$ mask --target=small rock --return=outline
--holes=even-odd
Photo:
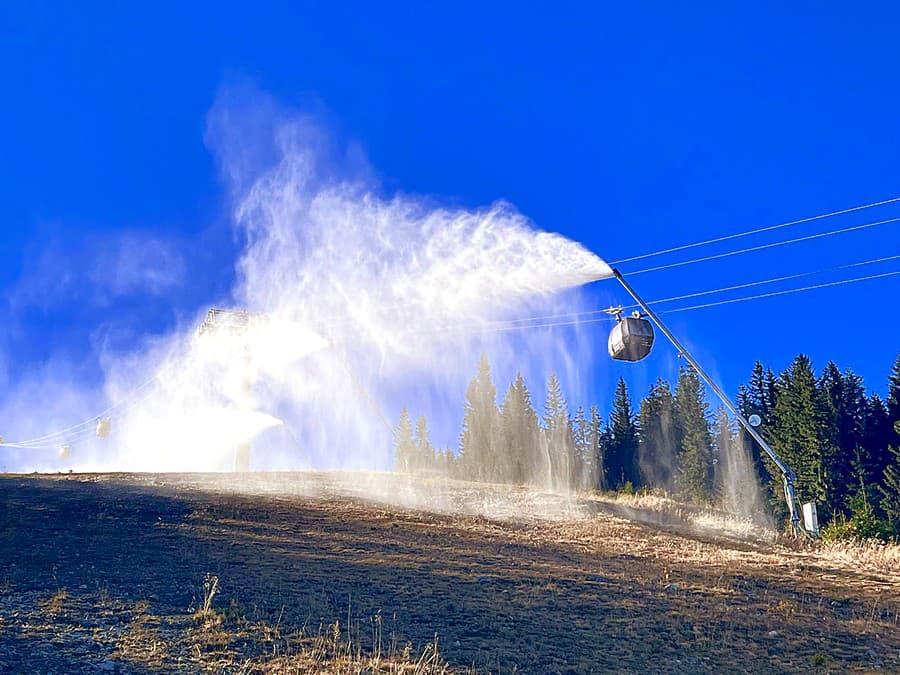
[[[778,631],[772,630],[773,631],[769,631],[767,634],[768,637],[777,637],[778,635]]]

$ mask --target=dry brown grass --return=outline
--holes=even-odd
[[[327,496],[291,495],[291,479],[306,484],[312,476],[262,477],[277,495],[244,495],[196,489],[203,477],[161,477],[173,487],[132,485],[129,477],[102,477],[107,486],[61,479],[48,488],[46,478],[8,480],[0,516],[16,513],[22,534],[0,551],[0,563],[9,569],[11,594],[0,594],[0,613],[11,622],[0,638],[0,659],[11,671],[74,672],[90,646],[97,662],[110,658],[150,670],[279,673],[463,673],[472,663],[485,672],[682,672],[728,672],[737,668],[758,672],[799,672],[811,669],[900,672],[900,587],[895,548],[801,545],[789,540],[732,536],[716,514],[657,495],[571,497],[554,504],[552,496],[493,486],[447,485],[441,503],[473,501],[490,507],[493,518],[470,510],[450,513],[402,508],[342,494],[337,478],[329,478]],[[224,588],[207,609],[223,619],[192,621],[192,613],[204,607],[197,576],[209,568],[221,576]],[[34,505],[64,504],[69,513],[85,514],[78,528],[60,528]],[[72,593],[58,618],[44,611],[42,603],[60,586]],[[114,522],[86,517],[102,510],[120,515]],[[152,650],[157,640],[158,668],[139,653]],[[63,551],[79,551],[77,564],[64,564]],[[116,602],[110,613],[97,605],[107,596]],[[65,632],[84,616],[83,630]],[[30,641],[27,655],[18,648],[22,638]],[[147,598],[149,607],[134,607],[139,598]]]
[[[879,540],[872,539],[864,541],[842,541],[822,543],[817,546],[817,553],[827,560],[837,563],[841,563],[896,574],[900,580],[900,544],[889,544]]]
[[[367,650],[362,647],[361,641],[344,635],[339,622],[335,622],[314,636],[304,637],[302,633],[293,639],[289,637],[287,641],[292,644],[288,654],[262,660],[252,665],[247,672],[269,675],[311,675],[323,673],[338,675],[357,675],[372,673],[388,675],[448,675],[452,673],[476,673],[470,669],[452,668],[440,655],[437,635],[418,655],[413,653],[412,646],[408,643],[400,646],[393,640],[387,645],[382,644],[380,632],[373,646]]]
[[[60,614],[64,609],[65,604],[69,597],[68,592],[64,589],[59,589],[49,598],[42,603],[43,609],[48,613],[52,615]]]

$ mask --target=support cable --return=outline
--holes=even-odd
[[[816,239],[831,236],[852,232],[900,221],[900,217],[887,219],[815,234],[745,248],[682,261],[675,262],[628,272],[629,276],[665,270],[697,263],[710,261],[743,254]]]
[[[698,242],[683,245],[613,261],[610,265],[617,265],[707,245],[784,228],[859,211],[889,204],[900,202],[900,197],[880,201],[809,217],[799,219],[775,225],[763,227],[734,234],[722,236]]]

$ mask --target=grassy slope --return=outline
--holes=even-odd
[[[378,662],[387,672],[414,661],[438,634],[441,656],[455,669],[476,665],[480,671],[565,672],[647,671],[777,671],[868,669],[900,670],[900,570],[897,559],[879,552],[796,550],[776,543],[727,539],[666,520],[664,508],[645,504],[569,503],[551,518],[524,517],[534,498],[464,485],[426,486],[425,492],[441,490],[461,504],[495,505],[503,519],[393,507],[347,496],[329,486],[317,496],[302,496],[321,476],[255,477],[267,496],[221,492],[210,477],[138,476],[2,477],[0,487],[0,662],[12,671],[94,672],[96,668],[188,672],[201,667],[217,671],[318,672],[325,662],[344,663],[350,673],[373,667],[364,655],[391,652],[393,657]],[[209,621],[191,618],[202,601],[202,578],[210,571],[222,582]],[[642,525],[615,517],[625,505],[646,520],[666,521],[664,526]]]

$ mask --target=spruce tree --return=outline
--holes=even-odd
[[[561,389],[560,383],[555,373],[551,373],[548,379],[544,411],[544,434],[548,455],[550,459],[550,489],[567,490],[572,486],[574,456],[574,446],[567,405]]]
[[[866,449],[866,457],[869,465],[865,467],[868,480],[879,485],[883,479],[884,473],[893,460],[891,449],[892,444],[900,445],[900,436],[893,429],[885,402],[876,394],[872,394],[867,401],[867,413],[864,427],[863,444]]]
[[[728,510],[734,512],[736,507],[735,501],[730,494],[731,490],[729,483],[732,478],[732,473],[727,462],[734,458],[735,430],[726,410],[720,407],[716,411],[713,429],[713,488],[712,493],[716,501],[721,504]]]
[[[415,445],[416,449],[415,453],[414,470],[421,471],[432,471],[436,469],[437,464],[435,450],[431,444],[429,438],[429,433],[426,416],[420,415],[417,421],[415,435]]]
[[[641,401],[639,416],[640,423],[639,464],[643,484],[663,488],[670,491],[674,489],[674,482],[680,438],[675,411],[675,400],[668,382],[660,378],[651,386],[647,396]]]
[[[638,426],[624,379],[620,377],[616,390],[608,428],[608,439],[605,456],[606,462],[606,485],[612,488],[619,489],[629,482],[633,488],[639,486],[639,472],[637,464],[638,438]]]
[[[801,501],[815,501],[824,517],[830,517],[833,505],[831,499],[833,490],[828,473],[828,463],[834,452],[828,406],[817,386],[811,362],[806,355],[800,354],[780,377],[777,401],[773,413],[774,423],[771,434],[771,447],[798,474],[797,493]],[[770,473],[777,475],[776,468],[770,467]]]
[[[462,432],[460,442],[459,470],[462,476],[470,480],[483,481],[490,480],[494,474],[495,449],[499,438],[499,413],[496,403],[496,390],[491,377],[490,366],[487,356],[483,355],[480,360],[477,373],[471,382],[467,390]]]
[[[530,396],[521,373],[517,373],[515,381],[510,385],[501,407],[500,420],[502,443],[502,449],[499,453],[500,457],[502,480],[518,484],[533,481],[539,459],[538,454],[538,428],[537,417],[532,405]]]
[[[407,408],[402,408],[399,423],[395,435],[394,442],[395,446],[394,463],[394,471],[401,472],[411,472],[414,468],[414,457],[416,453],[416,445],[413,436],[413,429],[411,420]]]
[[[891,461],[884,471],[882,479],[878,489],[881,494],[880,509],[884,516],[888,532],[896,539],[900,539],[900,447],[890,447]]]
[[[598,489],[602,490],[608,487],[606,480],[606,459],[607,437],[599,410],[596,406],[592,406],[590,416],[590,433],[589,440],[594,469],[591,489]]]
[[[705,393],[695,369],[685,366],[680,369],[675,395],[675,408],[681,443],[680,451],[678,455],[677,484],[681,492],[700,502],[710,501],[712,486],[712,442],[708,417],[708,404],[705,398]]]
[[[591,426],[585,414],[583,407],[579,406],[572,422],[575,466],[575,486],[581,490],[587,490],[594,489],[596,482],[595,456],[591,444]]]
[[[748,386],[741,385],[738,390],[737,403],[741,413],[746,419],[756,414],[761,419],[757,430],[764,438],[768,438],[773,424],[773,413],[777,398],[777,380],[771,369],[765,369],[760,361],[755,361]],[[750,449],[752,460],[760,483],[774,500],[781,492],[781,477],[779,471],[774,475],[770,473],[770,467],[767,456],[763,458],[764,452],[743,426],[740,431],[742,447]]]
[[[833,362],[828,362],[819,381],[819,386],[830,417],[829,442],[824,446],[832,449],[832,454],[824,459],[826,473],[829,477],[833,510],[846,510],[850,496],[857,492],[857,479],[867,481],[878,478],[870,473],[872,462],[864,442],[865,427],[869,408],[861,378],[848,369],[843,375]],[[854,462],[859,466],[854,469]]]
[[[892,367],[888,380],[888,396],[886,401],[889,418],[892,426],[900,421],[900,355],[899,353]]]
[[[531,395],[521,375],[517,374],[516,386],[521,405],[521,411],[520,426],[524,456],[526,460],[524,475],[526,481],[532,483],[538,483],[538,476],[546,475],[540,471],[544,461],[544,453],[540,443],[540,426],[537,413],[533,405]]]

